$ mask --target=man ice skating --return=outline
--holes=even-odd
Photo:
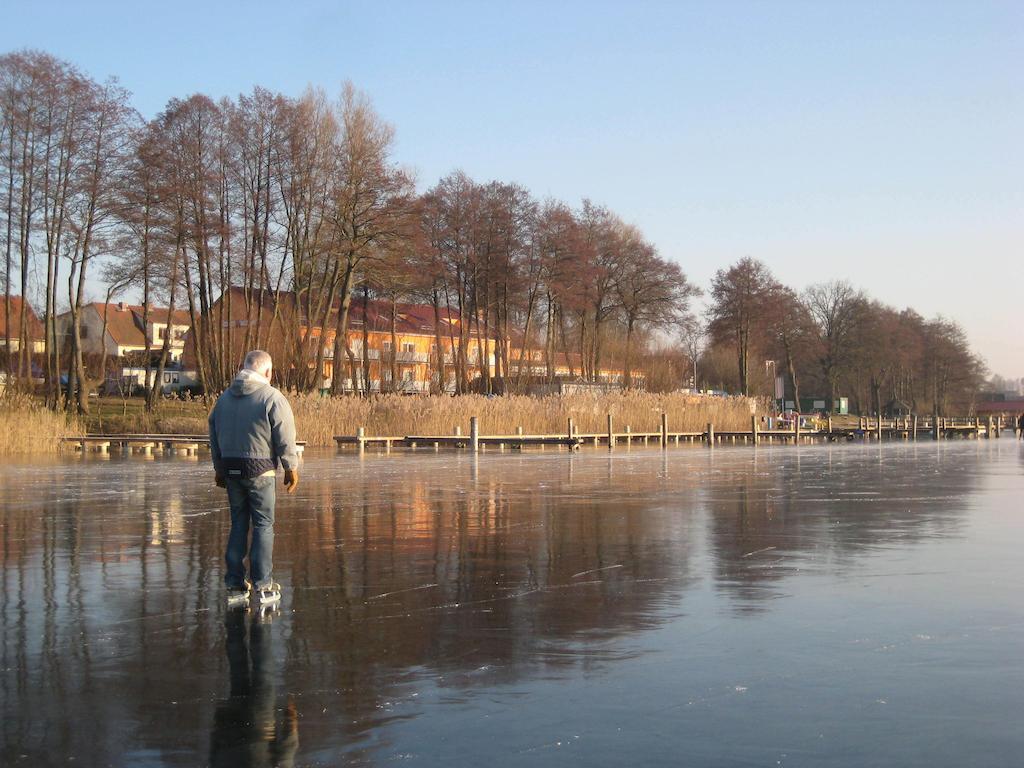
[[[231,527],[225,556],[226,566],[225,582],[229,605],[246,604],[250,587],[254,586],[261,604],[280,600],[280,586],[272,580],[273,529],[276,497],[276,470],[279,465],[284,467],[284,485],[289,493],[294,491],[298,482],[294,419],[289,403],[280,391],[271,386],[272,358],[266,351],[254,350],[246,355],[243,366],[229,387],[218,399],[209,417],[209,434],[216,484],[227,489],[231,518]],[[244,562],[250,526],[252,530],[252,542],[249,550],[251,583],[246,578]]]

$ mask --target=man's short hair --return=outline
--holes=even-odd
[[[262,372],[267,368],[272,366],[272,359],[270,354],[262,350],[253,350],[248,352],[244,360],[243,368],[258,372]]]

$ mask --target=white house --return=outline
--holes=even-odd
[[[163,347],[165,334],[170,333],[169,362],[180,362],[184,348],[185,336],[191,326],[191,318],[187,311],[175,310],[168,319],[168,308],[150,307],[148,323],[144,323],[144,308],[140,305],[131,305],[121,302],[112,304],[92,303],[82,308],[80,318],[83,352],[87,354],[100,354],[105,351],[112,357],[123,357],[131,353],[145,351],[147,335],[153,353],[158,354]],[[65,336],[70,333],[71,313],[67,311],[57,316],[57,333]],[[104,317],[106,321],[106,328],[104,332]]]

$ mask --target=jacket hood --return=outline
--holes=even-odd
[[[242,397],[250,395],[270,385],[270,383],[268,379],[256,372],[248,369],[242,369],[236,376],[232,382],[228,390],[231,394],[237,397]]]

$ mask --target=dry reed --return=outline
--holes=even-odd
[[[30,395],[14,392],[7,392],[0,399],[0,455],[4,455],[55,452],[60,448],[62,438],[81,433],[81,426],[76,418],[49,409]]]
[[[568,418],[572,418],[577,433],[604,433],[607,429],[607,415],[612,414],[615,432],[622,432],[628,425],[633,432],[658,432],[662,412],[667,414],[669,431],[703,431],[710,422],[720,431],[745,430],[750,429],[750,418],[755,409],[755,401],[749,398],[631,392],[622,393],[555,395],[542,397],[506,396],[416,397],[385,395],[368,398],[329,398],[312,395],[294,395],[289,397],[295,415],[298,435],[312,446],[332,445],[334,435],[353,435],[358,427],[365,427],[367,435],[451,435],[456,424],[468,435],[470,416],[479,416],[481,434],[513,434],[521,426],[525,434],[566,434]]]
[[[514,434],[518,426],[527,434],[565,434],[569,417],[573,419],[577,433],[605,433],[608,414],[612,414],[615,432],[623,432],[628,425],[633,432],[658,432],[662,412],[667,414],[669,430],[701,432],[712,422],[718,431],[748,430],[756,401],[750,398],[619,392],[601,394],[583,393],[570,395],[485,397],[480,395],[419,397],[396,395],[333,398],[310,394],[287,394],[295,415],[298,438],[311,446],[332,446],[334,435],[355,435],[357,427],[365,427],[367,435],[452,435],[457,425],[468,435],[470,416],[479,416],[481,434]],[[166,401],[153,413],[143,412],[140,401],[124,407],[115,401],[96,405],[87,422],[89,431],[106,433],[205,434],[207,413],[200,400],[190,402]]]

